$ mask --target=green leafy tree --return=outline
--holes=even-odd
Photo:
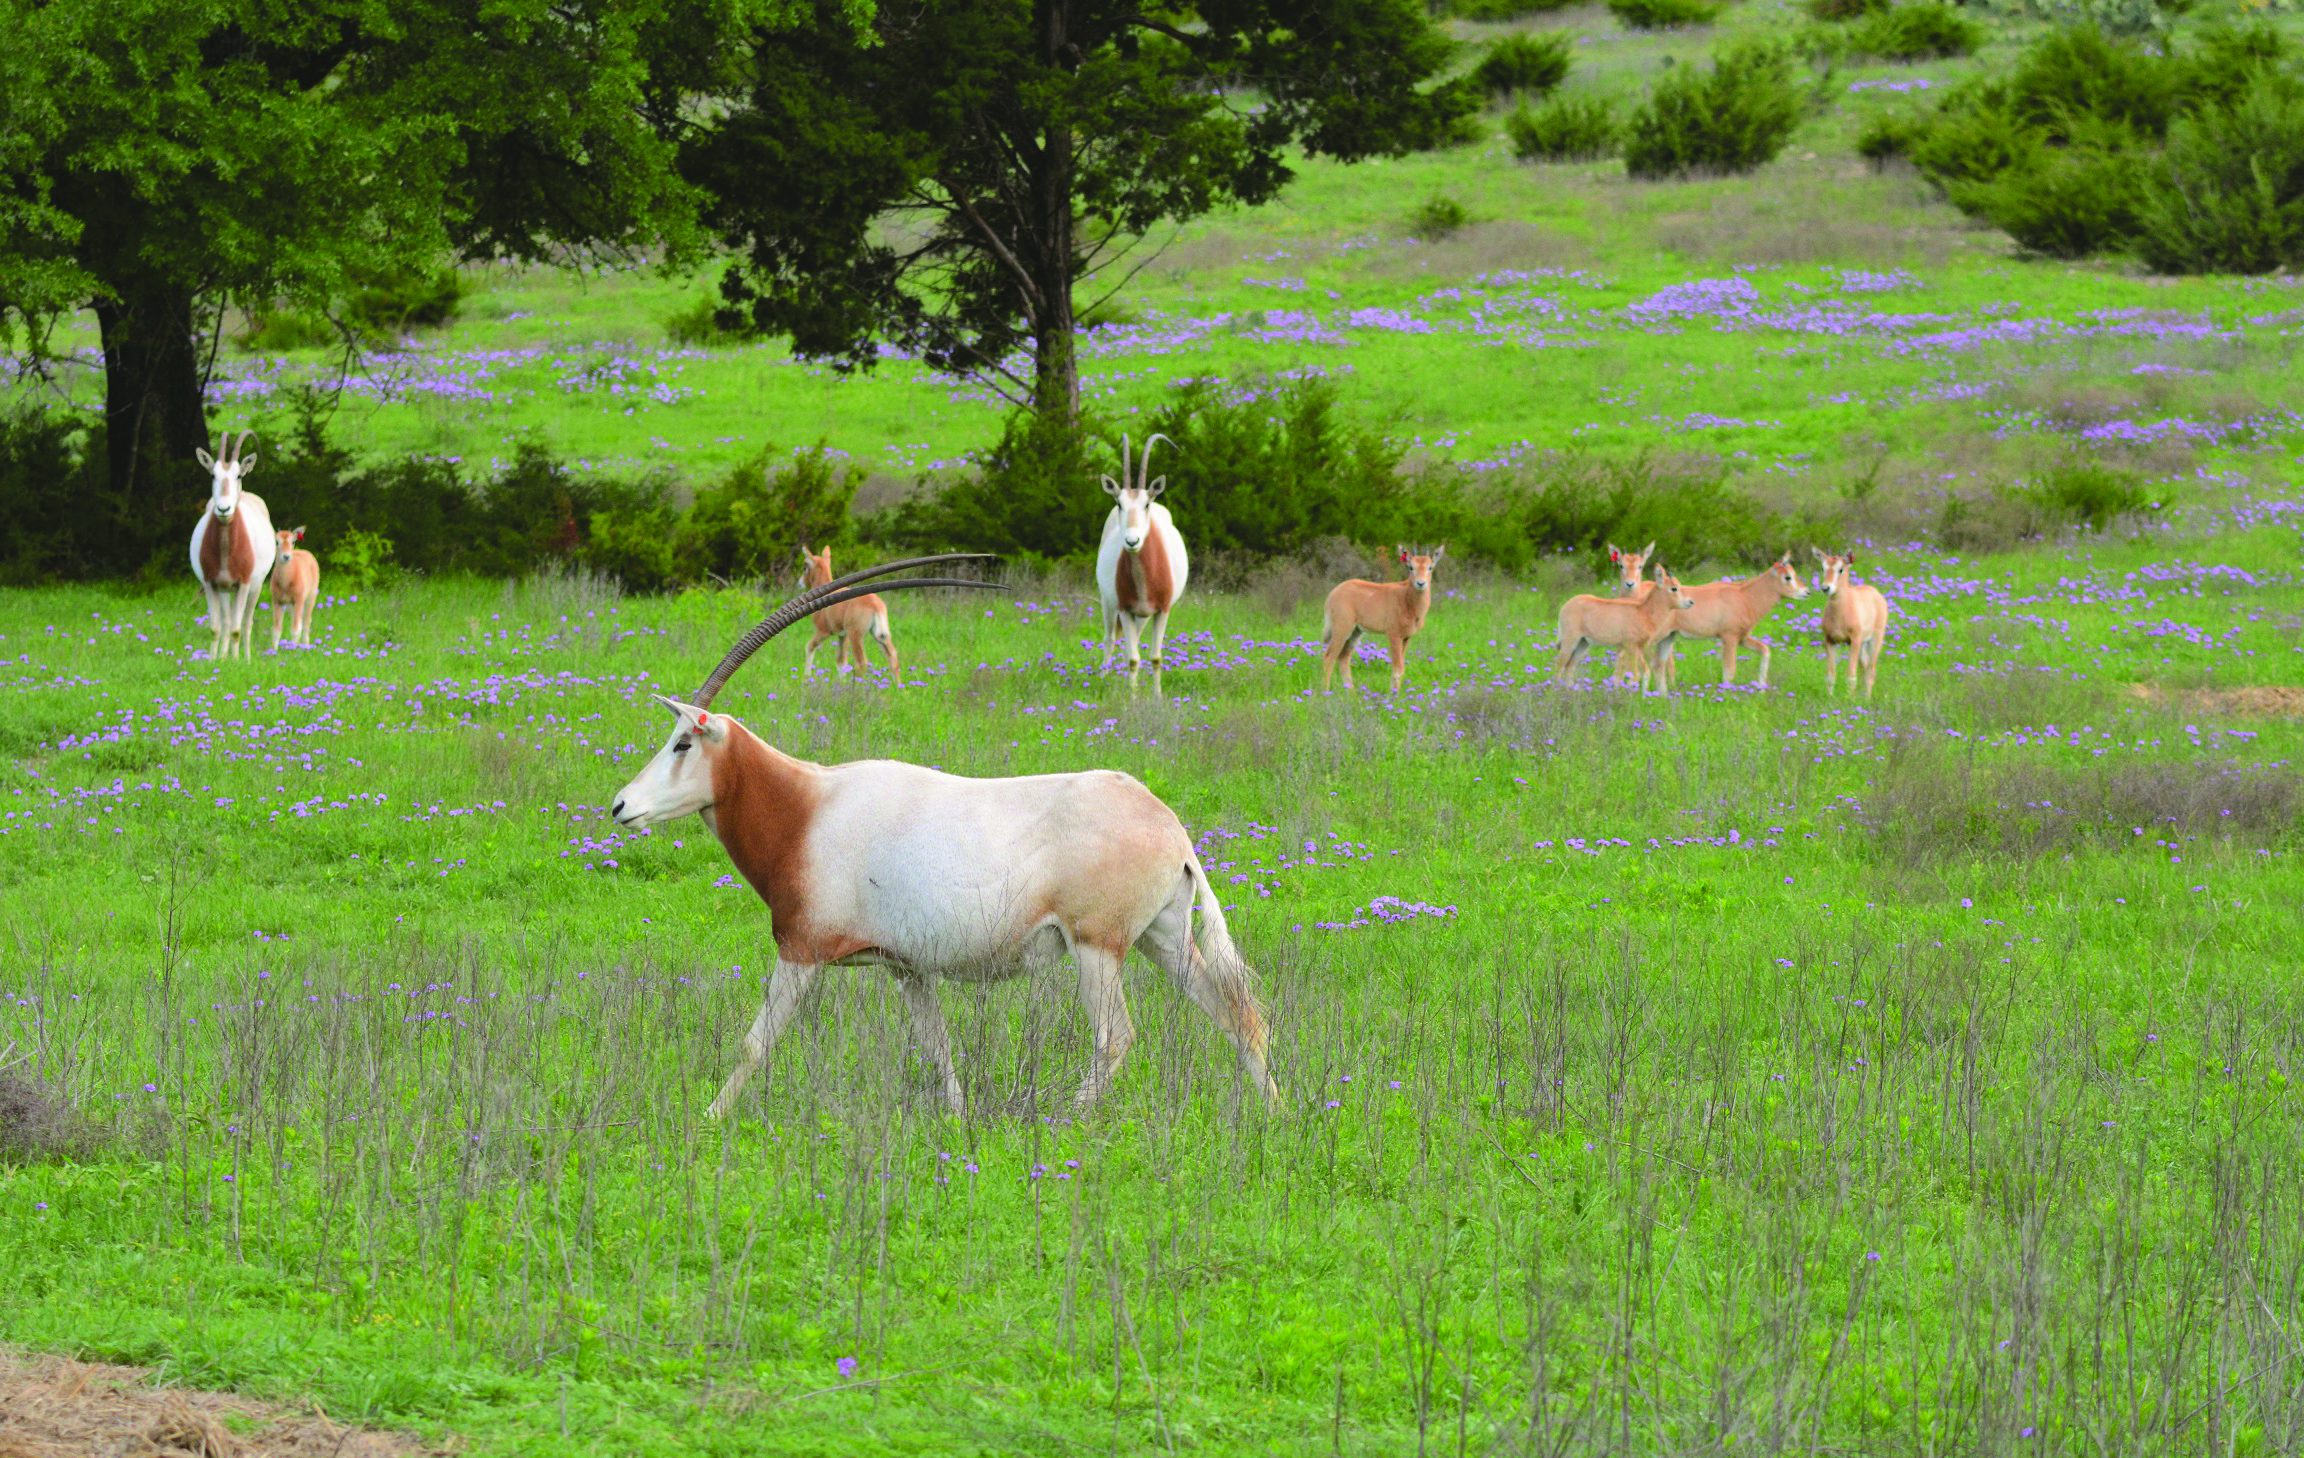
[[[774,27],[778,0],[301,0],[0,0],[0,317],[31,354],[57,317],[92,308],[102,333],[109,515],[136,537],[207,435],[203,382],[223,306],[341,300],[371,278],[457,256],[544,257],[566,248],[683,248],[697,241],[695,196],[673,164],[697,94],[722,88],[734,73],[730,40]]]
[[[688,151],[687,174],[715,198],[708,217],[743,260],[723,278],[726,321],[791,338],[798,353],[861,368],[890,346],[986,379],[1012,399],[1068,421],[1078,414],[1075,287],[1092,279],[1114,287],[1146,259],[1155,230],[1229,205],[1265,202],[1289,180],[1292,152],[1352,160],[1431,147],[1459,138],[1478,98],[1468,80],[1440,80],[1454,49],[1418,0],[1219,0],[1146,6],[1129,0],[886,0],[861,33],[831,0],[820,0],[814,22],[754,36],[748,84],[730,112]]]

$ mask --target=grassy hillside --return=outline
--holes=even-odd
[[[1276,565],[1177,610],[1164,703],[1101,675],[1086,584],[1021,578],[985,598],[894,602],[907,682],[800,677],[797,636],[770,645],[720,701],[780,748],[824,761],[888,755],[979,776],[1115,767],[1146,780],[1195,834],[1270,1007],[1283,1109],[1242,1109],[1224,1044],[1148,965],[1130,964],[1137,1049],[1101,1111],[1073,1116],[1089,1037],[1070,976],[942,989],[972,1109],[939,1113],[887,977],[828,972],[737,1121],[705,1122],[773,955],[764,911],[700,822],[632,835],[601,812],[667,730],[650,693],[687,691],[767,599],[748,585],[642,599],[580,574],[501,583],[403,578],[355,595],[328,571],[313,649],[214,664],[191,587],[0,592],[0,1341],[140,1364],[498,1453],[2269,1453],[2304,1449],[2304,1109],[2298,1101],[2300,583],[2295,279],[2173,281],[2030,261],[1849,151],[1861,115],[2006,54],[2005,34],[1977,61],[1843,71],[1788,157],[1755,177],[1648,186],[1608,166],[1522,167],[1500,145],[1304,177],[1280,207],[1191,229],[1132,285],[1087,352],[1097,407],[1145,410],[1178,379],[1324,370],[1427,460],[1493,466],[1556,448],[1721,458],[1758,494],[1842,512],[1895,612],[1875,700],[1824,696],[1815,596],[1769,620],[1774,686],[1721,688],[1710,650],[1690,650],[1673,696],[1551,681],[1552,624],[1589,563],[1508,579],[1444,566],[1404,694],[1316,692],[1321,573]],[[663,328],[703,292],[694,280],[481,272],[463,318],[361,377],[337,422],[362,451],[497,456],[528,434],[594,460],[703,469],[822,436],[900,485],[996,435],[990,400],[900,362],[846,381],[762,347],[672,349]],[[1930,545],[1946,497],[2074,458],[2145,480],[2164,509],[1998,552]],[[1535,21],[1580,35],[1570,87],[1628,94],[1715,34],[1629,35],[1589,7]],[[277,430],[285,381],[322,359],[227,354],[224,419]],[[1411,241],[1410,213],[1444,193],[1474,220],[1448,239]],[[1796,10],[1737,5],[1719,33],[1781,30]]]

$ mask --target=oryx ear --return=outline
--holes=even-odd
[[[1166,478],[1164,476],[1153,479],[1145,489],[1148,497],[1156,498],[1164,491]]]
[[[1396,551],[1400,562],[1404,564],[1410,562],[1411,554],[1409,549],[1406,545],[1396,544]]]
[[[678,721],[679,728],[690,732],[714,744],[722,743],[726,739],[729,720],[725,714],[714,714],[705,709],[661,695],[650,696],[672,711]]]
[[[217,460],[204,448],[196,449],[196,459],[204,469],[214,470]]]
[[[1444,557],[1446,549],[1443,545],[1434,548],[1431,556],[1431,560],[1435,565]]]
[[[1849,551],[1845,554],[1844,560],[1847,564],[1852,566],[1857,560],[1857,553],[1855,548],[1851,547]]]
[[[252,453],[238,458],[236,462],[242,475],[244,475],[253,470],[257,462],[258,457]]]
[[[293,534],[294,539],[300,541],[306,536],[306,526],[300,525],[294,529]]]
[[[1622,552],[1611,542],[1607,544],[1608,559],[1613,563],[1620,563],[1623,556]]]
[[[1812,544],[1809,549],[1813,559],[1819,562],[1824,561],[1826,554],[1821,549]]]
[[[1639,555],[1643,560],[1648,559],[1653,557],[1656,549],[1656,544],[1653,539],[1642,550]]]
[[[1103,488],[1108,494],[1116,498],[1120,494],[1121,488],[1118,482],[1108,474],[1101,477]]]

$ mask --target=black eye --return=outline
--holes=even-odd
[[[684,738],[675,742],[671,750],[676,754],[685,753],[690,747],[691,743],[689,739]]]

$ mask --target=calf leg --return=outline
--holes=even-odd
[[[1827,672],[1826,683],[1828,696],[1836,696],[1840,653],[1839,644],[1827,643]]]
[[[1103,1097],[1135,1037],[1125,1000],[1121,966],[1125,948],[1117,952],[1083,942],[1075,942],[1073,949],[1079,972],[1081,999],[1093,1031],[1094,1046],[1091,1067],[1078,1093],[1078,1105],[1085,1111]]]
[[[1347,692],[1356,688],[1353,667],[1357,645],[1362,636],[1362,630],[1356,627],[1347,633],[1338,653],[1342,679]]]
[[[1388,649],[1392,678],[1392,690],[1396,695],[1400,690],[1404,680],[1406,638],[1396,635],[1388,635]]]
[[[875,618],[871,626],[871,633],[884,652],[887,660],[888,672],[892,685],[901,686],[898,654],[887,619],[883,616]]]
[[[1868,701],[1872,696],[1878,662],[1884,643],[1884,636],[1876,636],[1870,640],[1863,654],[1863,694]],[[1852,658],[1851,669],[1851,689],[1854,685],[1855,665]]]
[[[278,653],[283,631],[283,621],[288,611],[288,605],[276,596],[272,599],[271,606],[273,622],[273,630],[271,650],[274,654]]]
[[[820,968],[815,964],[792,963],[779,958],[761,1009],[743,1041],[739,1062],[706,1112],[711,1119],[722,1119],[730,1112],[746,1083],[766,1062]]]
[[[931,978],[921,974],[894,973],[912,1018],[915,1035],[923,1051],[934,1064],[939,1078],[941,1096],[952,1115],[964,1113],[963,1095],[955,1072],[945,1020]]]
[[[804,651],[804,677],[812,677],[814,672],[815,655],[819,647],[831,634],[821,627],[816,627]]]
[[[1721,639],[1722,665],[1722,682],[1724,686],[1733,686],[1740,641],[1735,635],[1724,635]]]
[[[1771,645],[1755,635],[1747,640],[1760,653],[1760,664],[1756,682],[1759,688],[1765,690],[1768,686],[1772,652]]]

